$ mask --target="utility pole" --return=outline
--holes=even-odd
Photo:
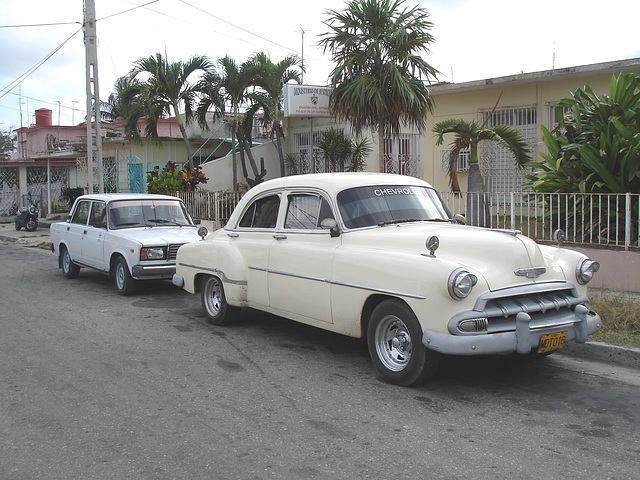
[[[104,193],[103,167],[100,113],[100,106],[98,76],[97,40],[95,5],[95,0],[84,0],[84,34],[86,65],[86,100],[87,156],[89,184],[89,193],[93,193],[95,184],[97,184],[99,193]]]

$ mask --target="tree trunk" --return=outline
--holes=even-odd
[[[384,147],[384,127],[382,121],[380,121],[378,127],[378,135],[379,157],[379,172],[384,173],[385,171]]]
[[[238,187],[237,163],[236,142],[238,138],[237,131],[237,123],[235,119],[234,120],[232,126],[231,144],[232,152],[232,180],[233,184],[232,185],[233,191],[237,191]]]
[[[489,208],[486,197],[486,189],[483,181],[478,163],[470,163],[469,168],[468,186],[467,190],[466,211],[467,223],[471,225],[486,227],[490,226],[490,215]]]
[[[188,163],[191,171],[195,170],[194,169],[194,162],[192,156],[191,148],[189,140],[183,122],[181,115],[178,112],[177,108],[174,105],[174,110],[176,114],[176,120],[180,130],[186,149],[188,157]]]

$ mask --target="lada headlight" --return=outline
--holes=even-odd
[[[140,251],[140,260],[162,260],[166,258],[166,251],[164,247],[143,247]]]
[[[477,283],[478,280],[476,276],[461,268],[454,270],[448,280],[448,291],[452,298],[458,300],[465,298],[470,294],[473,288]]]
[[[578,282],[582,285],[586,285],[593,277],[595,273],[599,270],[600,266],[599,262],[593,261],[586,257],[582,257],[578,263],[576,269],[576,277]]]

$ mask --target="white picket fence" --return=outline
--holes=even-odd
[[[485,198],[490,210],[489,227],[494,228],[518,230],[537,241],[554,242],[554,231],[561,228],[565,233],[567,243],[589,246],[603,246],[628,250],[640,248],[640,194],[540,194],[512,193],[504,194],[486,193]],[[234,192],[198,192],[181,192],[177,194],[185,202],[193,218],[213,221],[217,229],[223,227],[242,195]],[[449,192],[440,194],[452,213],[466,214],[467,197],[474,194],[463,194],[458,196]]]

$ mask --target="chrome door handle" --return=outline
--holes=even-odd
[[[273,235],[273,238],[277,240],[283,240],[287,238],[287,236],[283,234],[277,234]]]

